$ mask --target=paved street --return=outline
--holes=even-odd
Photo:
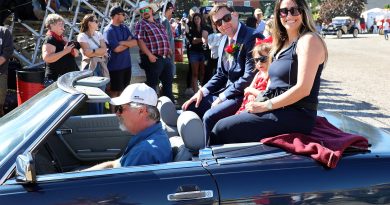
[[[338,39],[334,36],[327,36],[325,40],[327,44],[329,52],[329,59],[327,65],[322,74],[322,82],[320,96],[320,109],[339,112],[348,116],[384,129],[390,132],[390,41],[385,41],[383,35],[364,34],[354,38],[350,35],[345,35],[342,39]]]

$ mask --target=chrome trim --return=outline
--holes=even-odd
[[[213,154],[213,152],[211,148],[207,147],[206,148],[199,150],[199,159],[201,160],[205,160],[214,159]]]
[[[217,163],[221,165],[227,164],[244,163],[250,162],[267,160],[272,159],[280,158],[292,155],[291,153],[283,152],[276,152],[278,153],[265,154],[253,156],[239,157],[235,158],[231,158],[217,159]]]
[[[198,191],[180,192],[176,193],[167,195],[167,200],[170,201],[180,201],[193,200],[206,199],[213,198],[213,191],[211,190],[200,190],[202,191]]]
[[[175,162],[164,164],[159,164],[147,165],[127,167],[116,168],[99,170],[95,171],[79,171],[63,173],[51,174],[37,176],[37,183],[45,182],[69,180],[81,179],[85,178],[96,177],[107,176],[117,174],[126,174],[140,172],[153,171],[171,169],[176,169],[196,167],[202,167],[200,160],[195,162],[189,161],[183,162]],[[9,180],[5,183],[9,185],[14,184],[18,184],[17,180]]]
[[[73,94],[79,94],[80,92],[75,89],[74,86],[76,81],[83,78],[88,77],[93,75],[93,72],[90,70],[84,70],[82,71],[76,71],[67,73],[58,78],[57,83],[58,87],[62,90],[68,93]]]

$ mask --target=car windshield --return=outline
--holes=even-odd
[[[334,24],[345,24],[346,20],[347,19],[333,19],[332,22]]]
[[[12,152],[25,140],[45,123],[59,108],[67,102],[72,95],[59,89],[55,83],[15,109],[0,119],[0,166],[8,153]]]

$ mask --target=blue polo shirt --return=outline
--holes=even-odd
[[[161,122],[159,122],[154,125],[144,130],[131,138],[123,155],[120,161],[121,167],[130,166],[166,163],[172,161],[172,151],[170,143],[167,135],[162,128]]]
[[[127,68],[131,68],[131,60],[130,53],[129,49],[125,49],[124,51],[117,53],[113,51],[119,44],[120,41],[126,41],[131,35],[132,39],[136,39],[135,38],[131,33],[129,29],[126,25],[122,24],[118,26],[117,26],[110,24],[105,27],[103,34],[106,44],[107,44],[109,57],[108,61],[107,66],[110,71],[116,71],[123,70]]]

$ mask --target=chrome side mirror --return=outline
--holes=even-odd
[[[16,181],[24,183],[35,183],[36,181],[36,175],[35,164],[32,156],[30,153],[26,153],[26,154],[19,155],[16,160]]]

